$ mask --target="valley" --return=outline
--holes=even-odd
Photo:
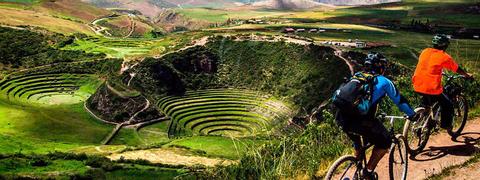
[[[451,47],[448,52],[463,68],[477,76],[480,68],[479,12],[480,2],[463,0],[343,1],[312,0],[308,1],[247,1],[243,0],[197,1],[167,0],[153,1],[67,0],[0,1],[0,178],[13,179],[31,178],[48,179],[306,179],[323,178],[328,168],[336,158],[352,152],[351,142],[335,123],[335,110],[329,103],[332,94],[353,72],[361,69],[366,53],[373,51],[384,53],[391,63],[386,73],[414,107],[420,102],[411,85],[411,77],[421,51],[430,46],[433,33],[444,33],[453,36]],[[472,120],[479,115],[478,103],[480,99],[477,89],[479,81],[475,80],[465,85]],[[379,108],[381,112],[402,115],[391,102],[386,101]],[[478,119],[467,122],[468,132],[476,132]],[[463,157],[462,162],[476,156],[476,152]],[[435,171],[421,179],[443,172]],[[412,172],[408,179],[412,178],[420,172]],[[445,163],[446,167],[460,163]],[[402,122],[395,130],[401,131]],[[387,173],[379,173],[384,179]],[[440,158],[438,162],[448,161]]]

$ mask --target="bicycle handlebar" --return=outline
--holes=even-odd
[[[459,78],[467,78],[463,75],[460,75],[456,74],[450,75],[444,72],[442,72],[442,75],[448,78],[456,79]]]
[[[378,118],[382,119],[386,119],[384,120],[388,119],[390,120],[390,124],[393,124],[393,121],[396,119],[406,119],[409,117],[407,116],[396,116],[388,115],[385,113],[380,113],[378,116]]]

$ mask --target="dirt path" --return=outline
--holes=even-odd
[[[113,160],[117,160],[122,157],[126,159],[133,159],[131,160],[140,159],[144,159],[154,163],[158,163],[174,165],[184,165],[188,166],[201,165],[212,167],[216,165],[229,165],[235,161],[216,158],[212,158],[199,156],[191,154],[185,150],[176,148],[160,148],[158,149],[141,150],[135,151],[130,151],[122,153],[115,153],[111,155],[107,156],[109,158]]]
[[[453,142],[447,132],[443,131],[431,137],[424,151],[418,155],[413,159],[409,159],[408,164],[408,180],[419,180],[424,179],[434,174],[437,174],[447,167],[463,164],[463,163],[471,158],[475,153],[480,151],[479,143],[480,137],[480,118],[475,118],[477,119],[468,121],[463,134],[454,141]],[[378,165],[377,170],[380,180],[388,179],[388,153]],[[472,176],[468,173],[469,177],[476,179],[480,176]],[[477,168],[476,173],[480,172]]]
[[[130,24],[130,29],[129,33],[123,38],[128,38],[132,35],[135,30],[136,24],[133,18],[133,16],[136,16],[132,14],[128,14],[128,15],[130,22],[131,26]]]

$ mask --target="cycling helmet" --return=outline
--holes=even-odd
[[[438,34],[434,36],[432,40],[432,43],[434,47],[445,47],[449,45],[450,44],[450,40],[446,35],[442,34]]]
[[[379,53],[375,52],[370,52],[367,56],[365,60],[364,65],[367,71],[377,74],[383,74],[386,68],[387,62],[388,64],[386,57]]]

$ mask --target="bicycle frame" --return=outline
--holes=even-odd
[[[462,86],[458,85],[458,84],[453,82],[453,80],[460,78],[464,78],[464,76],[460,75],[450,75],[443,73],[441,74],[446,77],[446,82],[444,88],[444,92],[446,96],[452,100],[457,97],[457,96],[462,94],[463,89]],[[427,107],[423,107],[425,108],[425,112],[423,113],[427,112],[428,116],[428,118],[422,126],[422,128],[428,128],[426,127],[430,125],[431,120],[432,121],[436,124],[434,126],[428,127],[430,129],[436,128],[440,122],[440,116],[441,108],[439,104],[439,102],[436,102],[431,105]],[[449,92],[451,91],[447,89],[449,88],[456,88],[454,89],[459,91],[457,92]]]

